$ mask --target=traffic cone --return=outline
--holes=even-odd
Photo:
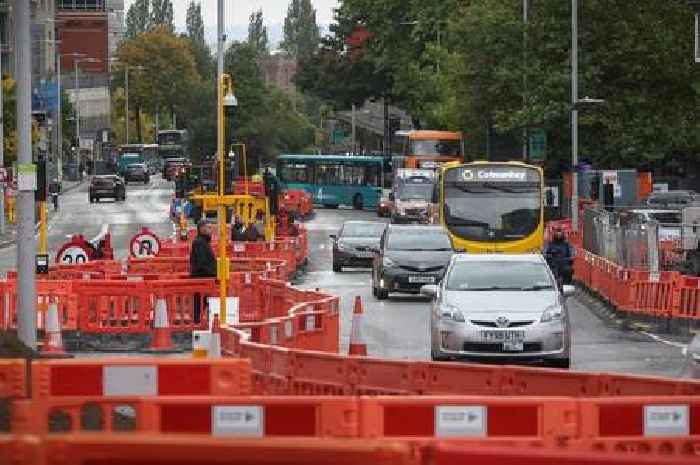
[[[62,337],[62,333],[58,311],[57,302],[50,302],[48,308],[45,330],[45,339],[40,353],[40,357],[45,358],[68,358],[73,356],[66,353],[63,346]]]
[[[173,345],[172,340],[167,311],[167,305],[165,299],[161,297],[156,299],[155,308],[155,312],[153,324],[153,329],[150,346],[144,350],[145,352],[156,353],[165,353],[180,352],[180,349]]]
[[[362,333],[363,321],[363,308],[360,296],[356,296],[355,301],[352,322],[349,349],[349,355],[362,356],[367,356],[367,347]]]
[[[214,314],[209,341],[209,349],[208,354],[210,358],[221,358],[221,344],[220,323],[219,314]]]

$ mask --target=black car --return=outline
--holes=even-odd
[[[144,184],[148,184],[150,180],[149,170],[146,164],[131,164],[127,166],[125,176],[125,182],[140,182]]]
[[[397,225],[391,224],[386,229],[381,239],[378,253],[374,256],[372,278],[373,294],[380,300],[386,299],[390,292],[397,292],[415,294],[420,293],[421,287],[427,284],[436,284],[440,282],[445,272],[453,253],[453,249],[449,236],[442,226]]]
[[[112,198],[118,201],[124,201],[126,197],[126,191],[124,182],[118,175],[100,175],[92,178],[89,188],[89,199],[90,203],[98,201],[102,198]]]
[[[337,235],[329,235],[333,240],[333,271],[340,272],[343,266],[364,267],[371,267],[374,255],[374,251],[378,248],[380,238],[386,226],[386,223],[363,221],[349,221],[344,223]]]

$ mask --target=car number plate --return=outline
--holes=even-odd
[[[503,345],[503,351],[508,352],[522,352],[524,349],[524,343],[521,341],[510,341],[508,342],[504,342]]]
[[[374,254],[370,252],[358,252],[357,255],[358,258],[373,258]]]
[[[410,276],[409,279],[409,283],[423,283],[430,284],[435,283],[435,277],[433,276]]]
[[[522,342],[525,337],[525,331],[482,331],[482,336],[484,340],[491,342]]]

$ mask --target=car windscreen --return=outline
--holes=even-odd
[[[366,223],[348,223],[344,225],[341,236],[344,237],[377,237],[381,236],[386,226],[385,223],[373,222]]]
[[[396,198],[402,201],[418,200],[429,201],[432,199],[434,185],[429,182],[427,183],[398,183],[396,190]]]
[[[470,261],[456,262],[449,272],[446,283],[446,289],[450,291],[462,291],[513,290],[517,291],[528,290],[554,290],[554,285],[544,263],[519,261]]]
[[[394,251],[447,251],[452,250],[452,246],[449,237],[443,230],[437,229],[418,227],[413,228],[404,228],[392,230],[388,235],[386,249]]]

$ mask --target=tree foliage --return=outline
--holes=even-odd
[[[163,109],[172,109],[178,113],[184,111],[182,96],[188,94],[192,85],[200,79],[195,65],[195,61],[188,40],[175,36],[163,26],[141,34],[135,38],[122,43],[118,51],[119,61],[124,64],[135,68],[142,67],[146,70],[138,74],[130,82],[130,98],[147,110],[154,113]],[[118,85],[122,84],[121,73],[114,75]]]
[[[173,17],[173,5],[171,0],[152,0],[151,21],[149,26],[156,28],[163,27],[172,32],[174,30]]]
[[[548,155],[554,168],[570,157],[571,108],[570,59],[571,38],[569,1],[541,0],[530,3],[529,24],[522,24],[522,0],[342,0],[329,36],[320,51],[301,58],[297,86],[343,109],[354,103],[384,95],[411,114],[417,124],[433,128],[462,129],[467,135],[468,146],[473,156],[484,156],[495,134],[507,134],[519,139],[527,128],[542,128],[548,132]],[[700,145],[697,125],[698,89],[690,33],[693,29],[693,12],[681,1],[659,2],[655,0],[588,0],[579,4],[580,95],[604,99],[604,104],[580,111],[581,156],[593,159],[600,166],[635,166],[642,160],[656,160],[676,151],[692,151]],[[356,27],[362,26],[370,35],[359,52],[348,47]]]
[[[291,0],[284,23],[284,38],[280,47],[296,57],[302,57],[315,53],[320,42],[320,32],[316,20],[316,11],[310,0]]]
[[[190,1],[187,11],[186,20],[187,36],[194,42],[205,43],[205,36],[204,23],[201,8],[201,2]]]
[[[130,7],[127,13],[126,22],[126,38],[133,38],[142,33],[148,30],[150,23],[150,0],[136,0]]]
[[[253,46],[257,50],[259,54],[266,54],[268,50],[268,39],[267,28],[264,24],[263,17],[263,13],[262,9],[252,12],[249,18],[248,34],[248,38],[247,42]]]

